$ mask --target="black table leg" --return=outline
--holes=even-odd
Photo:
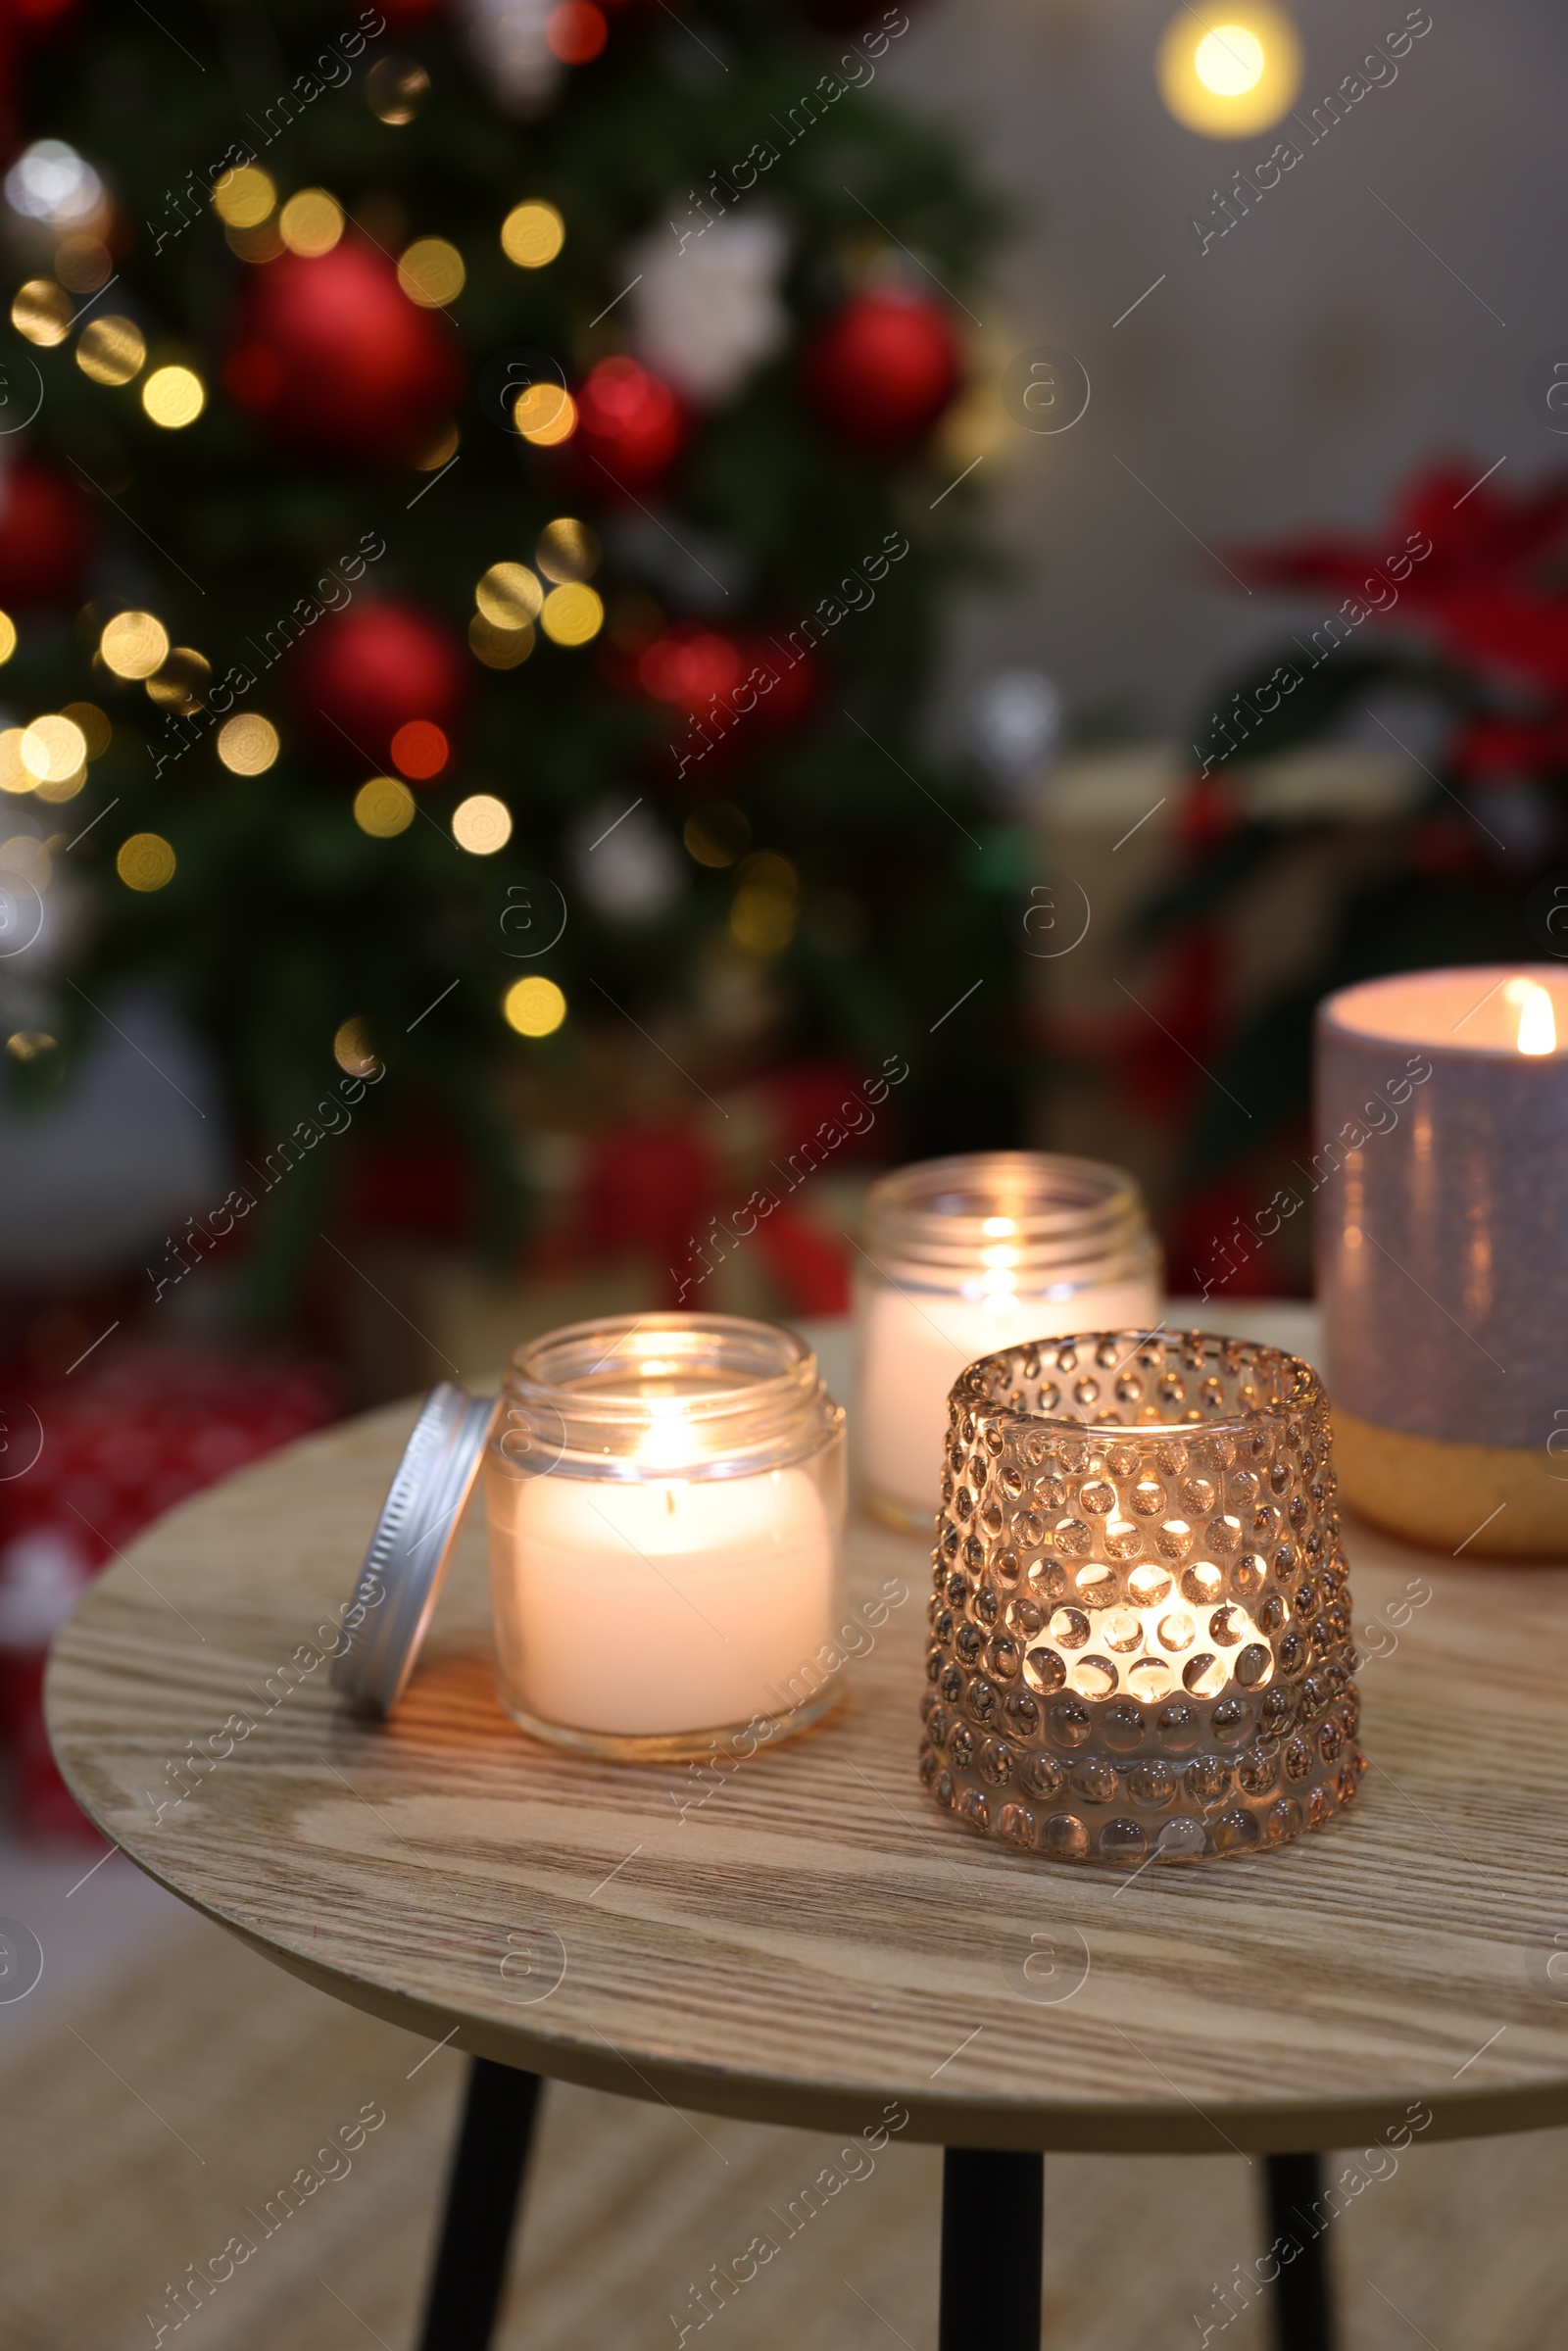
[[[1280,2269],[1272,2292],[1276,2351],[1333,2351],[1334,2327],[1324,2234],[1331,2209],[1324,2195],[1322,2158],[1315,2153],[1272,2155],[1266,2159],[1269,2248],[1279,2248]],[[1294,2258],[1285,2259],[1290,2247],[1296,2247]]]
[[[945,2150],[942,2222],[939,2351],[1040,2351],[1044,2161],[1043,2155],[951,2147]]]
[[[532,2138],[541,2084],[536,2075],[476,2057],[472,2063],[463,2116],[451,2169],[441,2234],[419,2342],[421,2351],[488,2351],[502,2293],[517,2202]]]

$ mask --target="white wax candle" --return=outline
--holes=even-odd
[[[860,1329],[857,1422],[860,1480],[875,1497],[918,1519],[933,1514],[939,1505],[950,1388],[970,1361],[1021,1342],[1084,1331],[1151,1327],[1161,1313],[1158,1284],[1151,1273],[1077,1291],[1058,1299],[999,1291],[970,1299],[877,1287],[866,1298]]]
[[[807,1468],[789,1467],[732,1479],[591,1480],[553,1474],[530,1478],[491,1474],[488,1493],[491,1561],[502,1681],[525,1711],[548,1723],[603,1734],[655,1737],[729,1727],[786,1711],[821,1686],[817,1652],[833,1634],[834,1544],[829,1503]]]

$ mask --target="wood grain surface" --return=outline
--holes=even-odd
[[[1210,2152],[1349,2144],[1408,2128],[1435,2139],[1568,2122],[1568,1569],[1483,1566],[1405,1549],[1358,1525],[1348,1531],[1370,1771],[1352,1813],[1284,1850],[1135,1875],[1016,1855],[979,1839],[929,1802],[914,1776],[929,1556],[924,1545],[860,1525],[853,1538],[852,1599],[906,1589],[849,1675],[847,1704],[814,1734],[710,1774],[595,1764],[529,1742],[494,1703],[481,1529],[466,1527],[424,1659],[391,1727],[353,1720],[306,1658],[345,1598],[414,1409],[411,1402],[314,1439],[184,1504],[100,1578],[57,1647],[48,1688],[50,1729],[72,1786],[107,1835],[159,1881],[309,1983],[413,2031],[582,2084],[700,2111],[822,2129],[875,2131],[890,2106],[908,2112],[904,2140],[1131,2152]],[[1248,1314],[1249,1332],[1302,1346],[1299,1321]],[[225,1758],[197,1767],[190,1753],[221,1747],[231,1715],[256,1725]]]

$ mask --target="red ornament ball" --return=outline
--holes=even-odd
[[[402,292],[392,261],[351,234],[325,254],[310,258],[287,254],[251,271],[241,328],[224,366],[224,385],[235,402],[259,417],[278,442],[312,455],[393,465],[414,463],[429,448],[466,385],[466,369],[457,336],[443,314],[416,306]]]
[[[625,355],[615,355],[595,365],[577,394],[578,421],[571,445],[587,486],[609,496],[618,487],[637,494],[658,485],[678,457],[687,437],[687,416],[672,387]]]
[[[678,778],[695,789],[734,757],[759,752],[765,737],[786,733],[802,723],[814,708],[821,690],[821,668],[810,651],[774,637],[749,631],[732,634],[698,622],[677,622],[646,645],[637,661],[637,684],[646,695],[669,709]]]
[[[461,643],[443,620],[409,603],[383,602],[354,608],[319,623],[294,654],[290,692],[301,720],[334,762],[353,768],[398,766],[393,741],[416,754],[400,771],[423,781],[441,772],[420,754],[437,738],[449,739],[464,700],[466,674]]]
[[[0,606],[19,608],[74,602],[79,594],[92,539],[86,504],[69,476],[40,458],[24,456],[0,471]]]
[[[922,297],[885,292],[854,297],[820,323],[809,339],[803,359],[803,383],[808,402],[835,438],[851,449],[883,457],[902,454],[919,444],[929,433],[956,391],[960,372],[957,343],[946,317]]]

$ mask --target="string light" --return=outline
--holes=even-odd
[[[239,714],[228,719],[219,731],[216,746],[220,759],[231,772],[245,776],[259,775],[270,768],[278,757],[280,745],[276,728],[264,716],[255,712]]]
[[[398,279],[403,292],[419,307],[437,309],[455,301],[466,283],[466,267],[457,248],[442,238],[429,237],[416,240],[405,251],[398,263]]]
[[[540,623],[551,640],[564,647],[576,647],[591,641],[603,624],[604,607],[597,593],[585,584],[574,582],[556,587],[544,601]]]
[[[683,827],[683,842],[688,852],[699,863],[711,868],[725,868],[735,863],[750,847],[752,832],[750,822],[742,809],[728,802],[711,802],[693,811]]]
[[[730,909],[729,930],[736,943],[759,955],[770,955],[781,952],[795,935],[800,878],[791,861],[773,852],[760,852],[746,857],[737,870],[737,891]]]
[[[92,293],[105,285],[113,272],[113,258],[108,248],[99,237],[79,233],[66,237],[56,250],[54,258],[55,273],[60,282],[74,293]]]
[[[534,975],[516,981],[507,990],[502,1003],[503,1013],[509,1025],[518,1034],[530,1038],[541,1038],[552,1034],[561,1027],[566,1015],[567,1005],[564,994],[556,983],[542,976]]]
[[[531,622],[524,622],[521,627],[501,627],[477,612],[469,621],[467,634],[470,650],[485,666],[498,670],[507,670],[519,665],[529,658],[535,646],[535,632]]]
[[[0,870],[18,876],[40,893],[48,887],[53,868],[50,855],[44,844],[30,835],[19,835],[0,844]]]
[[[170,652],[169,638],[162,624],[149,612],[128,610],[117,615],[104,627],[98,651],[106,666],[119,676],[132,680],[145,679],[160,667]]]
[[[146,341],[139,327],[128,318],[113,315],[89,321],[78,340],[75,356],[76,365],[92,381],[109,386],[121,386],[132,380],[146,362]]]
[[[1222,11],[1182,9],[1169,24],[1160,44],[1156,70],[1163,102],[1178,122],[1203,135],[1227,139],[1261,131],[1288,114],[1297,96],[1301,74],[1301,46],[1291,20],[1269,0],[1243,0],[1235,7],[1228,3]]]
[[[297,192],[283,206],[278,219],[278,230],[285,248],[303,258],[318,258],[331,251],[342,238],[345,222],[342,207],[326,189],[310,187]]]
[[[267,171],[256,166],[242,166],[225,174],[213,188],[212,198],[213,207],[225,225],[239,229],[256,228],[268,220],[276,208],[276,191],[274,182]]]
[[[501,630],[522,630],[540,615],[545,594],[536,576],[526,565],[514,562],[502,562],[488,567],[475,588],[475,603],[481,615]]]
[[[176,865],[174,851],[167,840],[153,831],[131,835],[122,844],[116,858],[117,873],[126,886],[140,893],[157,892],[172,878]]]
[[[162,707],[175,710],[191,716],[205,707],[204,696],[211,677],[211,664],[198,651],[187,647],[176,647],[172,650],[155,674],[145,680],[145,690],[151,700]]]
[[[86,747],[86,757],[89,762],[99,758],[109,749],[113,739],[113,726],[107,714],[96,705],[86,702],[72,702],[63,706],[62,715],[80,728]]]
[[[393,735],[390,746],[392,762],[404,776],[416,781],[427,781],[441,773],[450,759],[450,746],[445,732],[433,721],[416,718],[400,726]]]
[[[20,760],[37,784],[59,784],[78,774],[84,767],[87,755],[86,737],[74,722],[62,714],[47,714],[34,720],[24,732],[19,750]]]
[[[144,410],[153,422],[167,429],[180,429],[194,421],[202,413],[207,398],[201,378],[191,369],[179,364],[156,368],[143,385],[141,397]]]
[[[0,790],[16,796],[33,791],[35,780],[21,759],[21,745],[24,730],[16,725],[0,731]]]
[[[564,218],[554,205],[541,200],[526,200],[515,206],[508,215],[502,225],[500,239],[504,254],[514,266],[530,269],[545,267],[559,255],[566,241]]]
[[[9,614],[0,610],[0,666],[10,661],[16,650],[18,639],[17,626]]]
[[[24,1063],[29,1062],[45,1052],[55,1050],[58,1041],[44,1030],[15,1031],[6,1039],[6,1051],[16,1059]]]
[[[435,471],[445,466],[457,453],[461,440],[461,431],[456,419],[449,419],[439,429],[436,436],[413,462],[416,470]]]
[[[48,278],[35,278],[24,283],[14,298],[10,316],[13,324],[27,340],[40,347],[54,347],[64,340],[74,313],[74,300],[63,286]]]
[[[354,818],[361,830],[374,838],[392,838],[404,832],[413,821],[416,813],[415,799],[405,784],[394,778],[379,775],[361,785],[353,804]]]
[[[464,799],[452,815],[452,831],[458,846],[475,856],[492,856],[506,845],[513,832],[513,817],[505,804],[493,796],[480,794]]]
[[[538,537],[535,558],[539,570],[556,584],[590,580],[599,565],[603,553],[598,537],[588,525],[572,517],[560,517],[547,524]]]
[[[370,112],[382,122],[390,126],[403,126],[414,121],[430,89],[430,76],[421,65],[407,60],[388,58],[377,62],[367,76],[366,99]]]
[[[519,434],[532,445],[544,447],[556,446],[570,437],[577,425],[577,408],[570,395],[554,383],[532,384],[519,393],[512,408],[513,419]]]
[[[345,1020],[336,1030],[333,1041],[333,1056],[338,1065],[352,1076],[366,1078],[373,1076],[379,1066],[379,1057],[374,1049],[368,1020],[358,1015]]]

